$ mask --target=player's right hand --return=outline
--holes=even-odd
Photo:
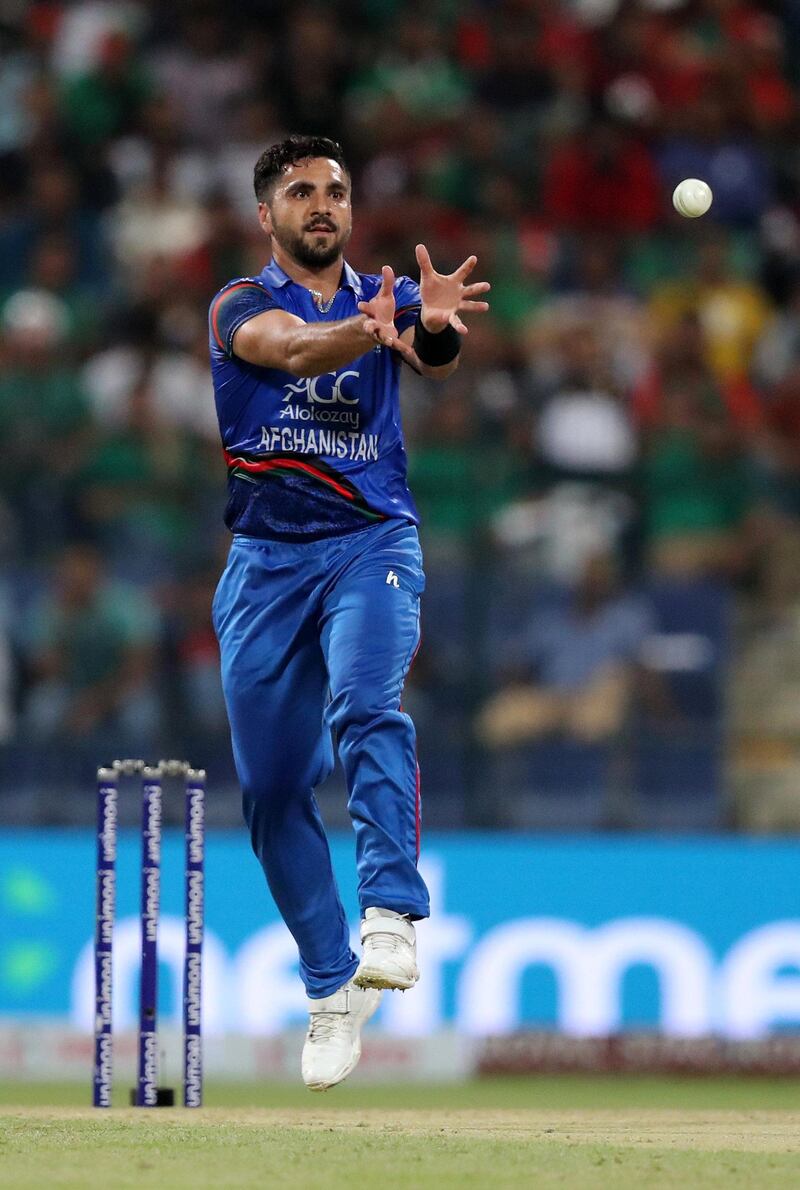
[[[382,268],[382,284],[377,293],[368,301],[358,302],[358,310],[366,316],[363,329],[379,343],[390,348],[396,348],[399,340],[398,331],[394,325],[395,305],[394,289],[395,275],[391,267],[385,264]]]

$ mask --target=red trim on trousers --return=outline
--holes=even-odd
[[[421,849],[421,773],[415,743],[415,824],[416,846],[416,860],[419,861]],[[420,630],[420,637],[409,662],[406,678],[407,680],[420,649],[422,641],[422,635]],[[401,703],[399,708],[402,713],[402,703]]]
[[[421,848],[421,777],[419,764],[416,761],[415,812],[416,842],[416,860],[419,861]]]

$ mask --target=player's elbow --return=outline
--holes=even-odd
[[[309,378],[319,375],[320,371],[319,362],[314,363],[308,354],[301,349],[294,351],[288,351],[284,370],[297,378]]]
[[[316,374],[301,343],[295,341],[292,335],[276,337],[272,335],[268,338],[246,324],[237,330],[234,340],[234,350],[236,355],[247,362],[261,367],[278,368],[298,378],[312,376]]]
[[[305,337],[301,334],[292,333],[287,336],[282,345],[282,351],[283,361],[280,366],[296,378],[307,378],[319,375],[320,369],[319,360],[314,358],[314,353],[309,348],[308,343],[304,341]]]

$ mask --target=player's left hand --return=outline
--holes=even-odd
[[[382,283],[376,294],[368,301],[358,301],[358,310],[366,316],[364,330],[374,338],[376,342],[395,349],[398,341],[398,332],[394,325],[395,305],[394,289],[395,275],[390,266],[384,265],[382,269]]]
[[[449,323],[461,334],[467,334],[467,328],[459,317],[459,313],[481,313],[489,310],[488,302],[474,299],[480,294],[488,292],[492,286],[487,282],[464,284],[477,263],[477,257],[471,255],[451,275],[443,275],[434,270],[428,250],[422,243],[416,246],[416,258],[420,268],[421,320],[425,329],[434,334],[442,332]]]

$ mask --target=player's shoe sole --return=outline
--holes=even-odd
[[[413,987],[419,979],[419,971],[415,970],[414,974],[410,976],[406,973],[394,972],[368,966],[359,968],[354,978],[354,983],[359,987],[386,990],[407,990]]]

